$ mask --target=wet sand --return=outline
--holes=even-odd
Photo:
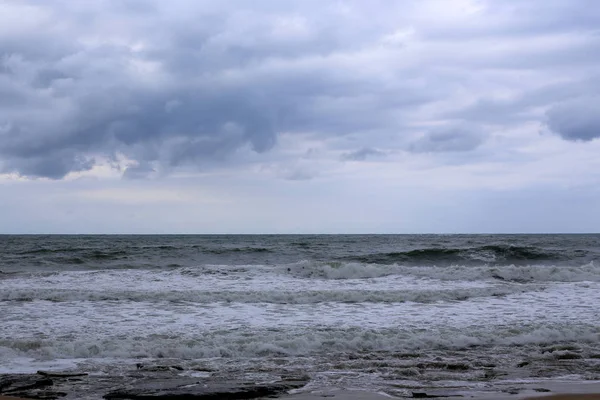
[[[507,400],[600,400],[600,382],[573,383],[569,382],[546,382],[542,385],[538,384],[527,384],[520,386],[518,394],[501,391],[455,391],[434,389],[430,390],[420,390],[417,392],[426,393],[432,398],[454,400],[460,399]],[[280,399],[289,400],[382,400],[413,398],[419,398],[412,395],[412,390],[403,395],[395,394],[378,393],[356,390],[333,390],[311,393],[301,393],[284,396]],[[541,386],[550,392],[537,392]]]
[[[518,392],[514,391],[516,385],[507,384],[506,389],[512,387],[513,391],[504,390],[500,387],[495,390],[480,391],[466,390],[453,390],[433,389],[411,390],[404,394],[396,394],[392,395],[381,392],[377,393],[359,390],[349,390],[339,389],[323,390],[307,393],[287,394],[276,398],[283,400],[380,400],[415,398],[433,398],[454,400],[458,399],[509,400],[600,400],[600,381],[582,382],[578,383],[554,381],[548,381],[540,383],[527,383],[518,385]],[[27,399],[0,395],[0,400],[29,400]],[[429,396],[413,395],[413,393],[425,393]],[[540,393],[540,387],[549,392]]]
[[[539,396],[525,397],[517,395],[513,395],[506,393],[490,393],[486,394],[480,393],[474,393],[470,395],[467,392],[460,397],[439,397],[439,399],[470,399],[493,400],[510,399],[519,400],[600,400],[600,393],[574,394],[550,394],[543,396]],[[412,398],[410,397],[393,397],[388,395],[377,393],[372,393],[364,391],[339,391],[335,393],[323,393],[315,394],[309,393],[285,396],[280,398],[287,400],[326,400],[330,399],[335,400],[388,400],[398,398]]]
[[[25,399],[13,397],[8,396],[4,396],[0,395],[0,400],[25,400]]]
[[[322,400],[326,399],[345,400],[388,400],[397,397],[392,397],[387,395],[362,391],[340,391],[336,393],[306,394],[289,395],[280,398],[286,400]],[[600,400],[600,394],[587,393],[589,394],[551,394],[546,396],[528,397],[523,397],[507,394],[501,394],[481,395],[480,398],[476,393],[471,396],[465,394],[462,398],[471,399],[494,400],[506,399],[543,400]],[[25,399],[0,395],[0,400],[29,400]],[[457,397],[447,397],[447,399],[454,399]]]
[[[565,393],[564,395],[556,395],[541,397],[529,398],[529,400],[537,399],[552,400],[600,400],[600,394],[574,394],[570,395]]]

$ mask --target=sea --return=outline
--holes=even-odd
[[[325,388],[362,389],[398,395],[420,387],[473,388],[492,387],[503,382],[542,382],[549,379],[584,381],[600,379],[600,235],[574,235],[50,235],[0,236],[0,374],[72,370],[101,375],[119,374],[141,365],[176,366],[176,375],[237,379],[260,382],[298,374],[310,377],[306,392]]]

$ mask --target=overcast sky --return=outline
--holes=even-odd
[[[192,0],[0,0],[0,233],[308,233],[596,232],[600,230],[600,7],[597,0],[368,0],[292,0],[214,1]]]

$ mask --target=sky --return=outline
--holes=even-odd
[[[159,0],[0,0],[0,233],[457,233],[598,232],[600,228],[600,8],[596,0],[354,0],[255,0],[251,1]]]

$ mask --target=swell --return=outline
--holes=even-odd
[[[344,260],[366,263],[379,264],[412,263],[418,264],[431,263],[440,263],[449,264],[461,262],[487,262],[492,263],[505,262],[563,261],[572,258],[585,257],[586,253],[584,250],[577,250],[569,254],[564,251],[560,251],[532,246],[496,245],[485,245],[483,246],[448,248],[438,247],[420,248],[406,251],[377,253],[355,256],[345,257]]]
[[[162,291],[108,290],[101,291],[68,289],[50,289],[20,288],[3,290],[0,294],[0,301],[26,302],[37,301],[66,302],[95,301],[171,302],[188,302],[201,304],[222,303],[246,303],[253,304],[262,303],[285,304],[352,303],[402,303],[406,302],[429,303],[444,301],[463,301],[474,298],[493,297],[499,297],[526,292],[544,290],[538,285],[525,286],[503,286],[494,287],[475,288],[461,289],[381,291],[363,290],[336,290],[314,291],[205,291],[188,290],[178,291]]]
[[[239,248],[227,248],[209,249],[205,249],[201,252],[207,253],[216,254],[244,253],[269,253],[274,252],[268,248],[260,247],[241,247]]]
[[[18,252],[11,256],[9,260],[3,262],[0,258],[0,268],[17,269],[21,266],[40,267],[57,266],[87,269],[98,267],[117,268],[123,269],[130,268],[152,268],[176,265],[180,262],[184,263],[202,256],[225,256],[230,255],[247,256],[273,253],[271,249],[264,247],[251,247],[215,248],[196,245],[181,246],[163,245],[157,246],[133,246],[126,249],[118,248],[63,247],[31,249]]]

